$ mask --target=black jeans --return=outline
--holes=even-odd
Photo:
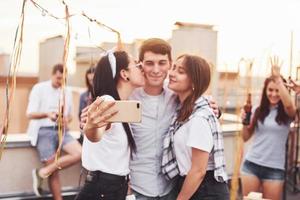
[[[224,183],[218,182],[216,181],[214,177],[214,171],[207,171],[205,176],[202,182],[196,191],[190,199],[191,200],[229,200],[229,190],[227,184],[228,183],[222,182]],[[178,180],[178,182],[177,186],[179,193],[183,185],[185,178],[180,176]]]
[[[101,171],[97,171],[91,172],[92,171],[88,172],[87,177],[85,183],[83,187],[79,193],[75,198],[75,200],[125,200],[126,198],[128,187],[128,176],[119,176],[102,172]]]

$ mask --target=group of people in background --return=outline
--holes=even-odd
[[[139,50],[139,58],[135,59],[129,54],[122,50],[109,51],[101,57],[96,67],[89,68],[85,77],[88,90],[80,96],[79,118],[82,135],[78,143],[67,132],[67,125],[71,119],[72,97],[70,91],[66,90],[63,121],[66,132],[63,139],[62,149],[66,154],[60,157],[57,162],[53,162],[58,143],[57,126],[56,121],[61,89],[63,69],[62,65],[58,65],[53,68],[51,81],[39,83],[33,87],[29,100],[27,114],[31,121],[28,131],[31,136],[32,145],[36,146],[44,167],[33,170],[34,192],[40,196],[41,181],[48,177],[50,189],[55,199],[61,199],[58,171],[82,160],[82,166],[88,171],[85,182],[75,199],[80,200],[102,199],[107,200],[128,200],[132,199],[143,200],[229,200],[229,194],[225,164],[223,137],[219,120],[221,113],[214,101],[204,95],[210,85],[211,75],[210,66],[205,59],[195,55],[185,54],[172,61],[171,47],[165,40],[152,38],[143,42]],[[248,152],[242,166],[241,172],[243,191],[245,195],[252,191],[262,191],[264,198],[275,200],[280,198],[282,192],[284,177],[285,143],[288,136],[290,123],[295,119],[296,109],[286,87],[300,91],[300,87],[294,81],[287,85],[281,76],[277,58],[272,63],[272,76],[266,79],[262,94],[260,105],[253,109],[250,124],[243,127],[243,137],[245,141],[253,137],[252,146]],[[118,111],[112,109],[115,100],[139,100],[142,105],[142,123],[109,123],[108,119],[115,115]],[[242,110],[242,119],[247,115]],[[106,105],[105,101],[112,102]]]

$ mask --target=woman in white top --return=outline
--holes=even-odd
[[[172,138],[171,143],[174,148],[172,160],[176,159],[177,167],[170,170],[167,166],[166,173],[166,178],[173,178],[175,173],[179,174],[178,188],[179,192],[177,200],[206,200],[211,199],[218,200],[229,199],[229,195],[228,188],[226,183],[227,177],[225,170],[225,163],[223,151],[223,140],[218,120],[209,106],[208,100],[202,96],[209,86],[210,80],[210,68],[207,62],[203,59],[197,56],[187,55],[183,55],[177,59],[169,74],[169,83],[168,87],[172,90],[177,93],[180,104],[180,108],[175,116],[167,137]],[[173,161],[164,162],[164,158],[166,154],[163,154],[163,162],[167,165]]]
[[[115,112],[105,115],[101,114],[110,106],[103,107],[101,103],[106,100],[126,100],[133,90],[144,85],[144,77],[140,65],[124,51],[117,51],[115,52],[109,52],[108,55],[102,57],[98,63],[95,71],[94,80],[94,92],[93,96],[97,99],[89,107],[87,119],[84,129],[85,134],[84,138],[82,154],[82,161],[83,167],[89,171],[85,184],[76,198],[78,200],[90,200],[94,199],[113,200],[125,200],[127,193],[128,185],[129,163],[131,151],[135,151],[136,146],[132,136],[130,128],[128,123],[113,123],[111,124],[105,123],[105,119],[111,117]]]

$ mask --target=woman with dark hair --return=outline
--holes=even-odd
[[[85,81],[87,89],[85,92],[80,95],[79,108],[79,112],[78,117],[79,115],[79,121],[82,113],[82,111],[83,109],[92,103],[93,84],[94,73],[95,71],[95,67],[92,66],[86,70],[85,77]],[[78,140],[80,143],[81,145],[83,141],[83,134],[81,134],[79,139]]]
[[[180,105],[178,111],[175,115],[171,126],[169,130],[169,134],[165,137],[162,165],[162,171],[168,179],[174,178],[178,173],[178,188],[179,192],[177,200],[204,200],[208,199],[221,200],[229,199],[229,195],[228,188],[226,183],[227,179],[227,175],[225,171],[225,163],[222,134],[220,130],[220,125],[210,106],[208,100],[203,95],[209,86],[211,74],[209,64],[201,57],[189,55],[183,55],[177,59],[169,74],[169,83],[168,87],[177,94]]]
[[[87,113],[87,120],[83,129],[85,135],[84,138],[82,154],[82,164],[88,171],[88,173],[85,184],[76,199],[85,200],[99,199],[108,200],[125,200],[127,193],[128,185],[129,163],[131,152],[136,150],[136,146],[128,123],[114,123],[110,124],[104,121],[112,116],[115,112],[108,114],[102,114],[109,106],[102,106],[103,101],[126,100],[133,90],[144,85],[144,78],[142,70],[136,61],[124,51],[118,51],[114,52],[108,52],[108,55],[102,57],[97,65],[93,82],[94,84],[94,91],[93,96],[95,100],[90,106]]]
[[[285,147],[289,132],[290,123],[291,123],[295,115],[296,109],[285,85],[285,80],[280,75],[280,68],[278,64],[278,59],[274,58],[271,62],[273,75],[265,80],[260,104],[255,110],[249,126],[243,125],[243,139],[246,141],[252,137],[252,144],[246,155],[242,168],[242,178],[243,194],[247,196],[250,191],[262,191],[263,195],[263,198],[275,200],[281,199],[284,179]],[[242,115],[243,120],[247,116],[243,110]]]
[[[79,120],[82,110],[92,102],[93,84],[93,80],[95,71],[95,67],[92,66],[86,70],[85,77],[85,81],[87,89],[85,92],[80,95],[79,113]]]

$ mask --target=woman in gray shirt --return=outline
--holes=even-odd
[[[285,80],[280,75],[280,69],[277,58],[273,58],[271,61],[272,67],[272,75],[265,80],[260,105],[255,110],[249,126],[243,126],[243,139],[246,141],[252,137],[253,139],[251,146],[246,155],[242,168],[242,178],[243,194],[246,195],[251,191],[260,191],[262,188],[263,198],[275,200],[280,200],[283,188],[285,155],[285,146],[288,136],[290,124],[295,115],[296,109],[287,89],[284,84]],[[245,114],[243,111],[242,118],[245,118]]]

